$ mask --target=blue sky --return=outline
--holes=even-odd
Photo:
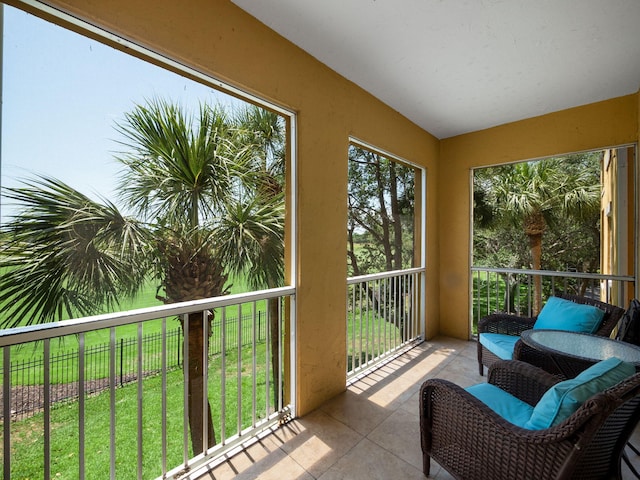
[[[100,195],[112,198],[118,166],[113,157],[120,148],[115,141],[118,137],[113,125],[136,104],[156,96],[169,98],[187,107],[196,107],[200,101],[225,103],[234,101],[230,97],[205,86],[101,44],[11,7],[4,6],[2,137],[0,181],[3,186],[16,186],[18,179],[32,177],[34,173],[51,175],[62,180],[83,193],[95,198]],[[4,218],[15,211],[3,198],[0,214]]]

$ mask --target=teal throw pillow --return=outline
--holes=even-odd
[[[600,326],[604,315],[604,311],[594,306],[575,303],[571,301],[551,296],[547,301],[540,313],[533,327],[535,329],[552,329],[586,333],[595,333]]]
[[[525,424],[525,428],[534,429],[545,429],[557,425],[573,414],[583,403],[595,394],[611,387],[635,373],[635,366],[614,357],[597,363],[586,370],[576,377],[556,384],[546,392],[535,407],[529,421]]]

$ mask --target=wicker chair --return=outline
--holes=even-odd
[[[544,430],[529,430],[518,427],[506,421],[478,399],[457,385],[442,379],[429,379],[422,385],[420,400],[420,423],[424,474],[429,475],[431,457],[455,478],[469,480],[579,479],[583,480],[620,478],[620,460],[622,451],[640,417],[640,372],[604,392],[592,396],[574,414],[558,425]],[[536,367],[520,361],[498,361],[489,370],[488,381],[531,405],[535,405],[547,389],[557,382],[558,378]]]
[[[620,327],[615,338],[618,340],[634,344],[640,346],[640,301],[637,299],[632,299],[629,306],[623,318],[620,323]],[[640,479],[640,472],[637,470],[624,451],[623,458],[631,472],[635,477]],[[636,455],[640,455],[640,448],[639,448],[630,442],[626,446]]]
[[[614,339],[640,346],[640,301],[637,299],[632,299],[628,308],[619,324],[619,328]]]
[[[478,335],[485,333],[498,333],[519,336],[523,330],[532,329],[537,317],[523,317],[511,314],[497,313],[481,318],[478,324]],[[555,296],[581,304],[591,305],[599,308],[605,312],[601,323],[596,335],[609,337],[614,328],[625,312],[624,308],[616,306],[590,298],[566,294],[559,294]],[[513,359],[521,360],[544,369],[546,371],[557,375],[561,375],[556,366],[547,355],[525,345],[522,341],[517,341],[514,350]],[[477,349],[479,373],[483,375],[484,371],[483,366],[488,367],[500,359],[499,357],[478,342]]]

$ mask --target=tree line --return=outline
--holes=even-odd
[[[473,265],[504,268],[588,272],[598,271],[600,264],[600,173],[602,152],[589,152],[565,156],[479,169],[474,171],[473,184]],[[534,276],[534,311],[539,312],[541,307],[542,289],[540,276]],[[579,294],[587,285],[578,285]],[[517,282],[504,282],[514,287]],[[511,299],[516,298],[512,291]]]

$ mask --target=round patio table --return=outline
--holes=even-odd
[[[549,356],[554,363],[566,378],[573,378],[587,368],[600,361],[611,357],[615,357],[635,365],[636,371],[640,371],[640,347],[632,344],[597,335],[559,330],[533,329],[522,332],[521,339],[527,345]]]

